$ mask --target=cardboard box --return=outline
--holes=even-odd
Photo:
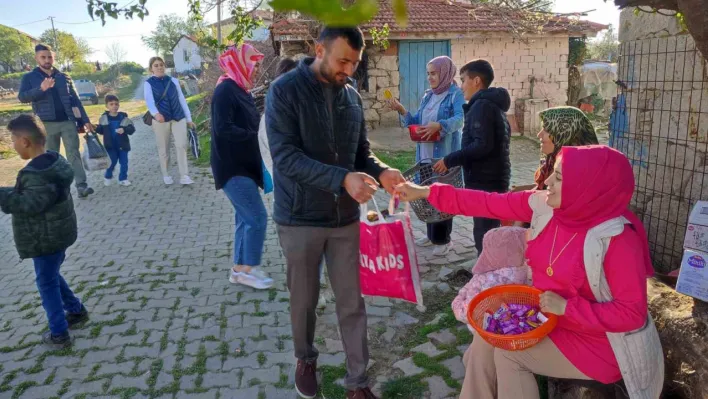
[[[708,201],[699,201],[693,208],[690,214],[684,242],[684,248],[708,253]]]
[[[676,288],[677,292],[708,302],[708,253],[686,249],[683,258]]]

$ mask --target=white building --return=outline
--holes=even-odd
[[[201,70],[202,59],[199,47],[195,38],[187,35],[182,35],[179,40],[173,48],[175,72],[179,73],[183,73],[196,70]]]

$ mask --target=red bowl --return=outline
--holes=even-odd
[[[440,132],[437,132],[427,139],[423,139],[422,134],[418,133],[418,131],[421,125],[409,125],[408,128],[410,137],[412,141],[417,142],[434,142],[439,141],[440,137]]]

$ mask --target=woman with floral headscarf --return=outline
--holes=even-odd
[[[257,289],[267,289],[273,286],[273,280],[257,268],[260,264],[264,245],[267,223],[267,212],[260,195],[259,187],[266,189],[270,177],[265,170],[259,147],[258,134],[260,116],[250,91],[253,87],[253,80],[257,75],[264,55],[248,44],[244,44],[236,48],[231,48],[219,57],[219,63],[224,75],[219,79],[212,98],[211,113],[212,130],[211,135],[211,164],[217,190],[222,189],[235,208],[235,232],[233,256],[233,265],[230,275],[230,281],[250,286]]]
[[[425,161],[430,162],[432,168],[432,160],[442,158],[455,151],[459,150],[461,146],[461,131],[464,120],[463,106],[466,102],[462,91],[454,80],[457,70],[451,59],[445,55],[431,59],[427,65],[427,76],[431,89],[426,91],[423,97],[418,110],[413,113],[408,111],[398,100],[394,99],[389,100],[389,107],[399,113],[405,125],[421,125],[420,131],[425,139],[439,132],[440,138],[435,142],[418,142],[416,148],[416,162]],[[427,225],[427,236],[416,241],[419,246],[437,245],[432,254],[443,256],[450,251],[451,245],[452,219]]]
[[[594,127],[584,113],[578,108],[566,106],[561,106],[544,110],[538,113],[544,127],[537,135],[541,142],[541,151],[543,158],[534,178],[535,183],[530,185],[513,187],[511,191],[517,191],[537,189],[543,191],[546,187],[544,181],[552,174],[556,158],[563,147],[599,144]],[[508,220],[502,222],[502,226],[523,226],[523,223]]]
[[[562,106],[547,109],[538,114],[543,124],[543,128],[537,135],[541,142],[541,151],[544,156],[540,166],[535,175],[536,189],[545,190],[545,181],[553,171],[556,158],[564,146],[580,146],[598,144],[598,140],[593,125],[582,111],[576,107]]]

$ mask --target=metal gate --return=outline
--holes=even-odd
[[[708,200],[708,83],[706,61],[697,50],[691,37],[687,35],[622,42],[620,46],[618,73],[618,92],[610,122],[610,145],[624,152],[632,162],[637,186],[631,207],[642,219],[646,227],[655,269],[661,273],[667,273],[680,267],[684,236],[689,212],[698,199]]]

